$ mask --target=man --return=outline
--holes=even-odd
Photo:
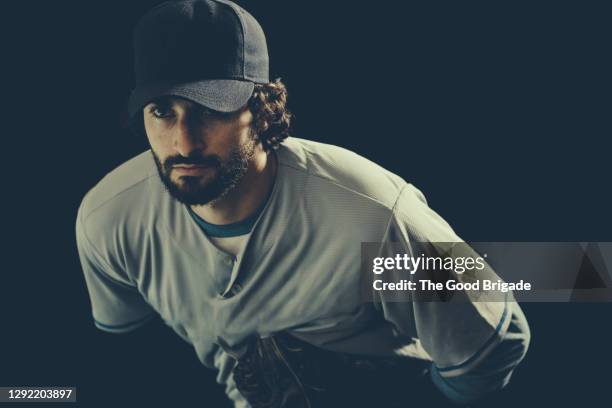
[[[97,328],[119,333],[136,329],[156,313],[183,338],[193,345],[202,364],[218,369],[218,378],[237,407],[404,406],[423,390],[431,403],[440,397],[467,404],[504,387],[526,351],[530,332],[519,306],[510,299],[494,302],[428,302],[405,296],[399,301],[380,291],[367,300],[362,295],[361,242],[399,243],[407,252],[432,247],[429,243],[461,241],[447,223],[428,207],[419,189],[363,158],[341,148],[288,137],[290,115],[285,107],[287,91],[281,81],[269,82],[267,46],[263,32],[254,18],[240,7],[226,0],[192,0],[161,4],[145,15],[138,25],[134,35],[136,84],[128,106],[135,129],[145,134],[152,148],[113,170],[88,193],[80,207],[76,227],[78,247]],[[433,382],[436,392],[425,388]]]

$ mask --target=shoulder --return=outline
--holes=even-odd
[[[381,206],[391,210],[395,203],[406,183],[401,177],[385,169],[379,165],[360,155],[342,147],[291,137],[286,140],[283,144],[279,155],[281,164],[294,169],[308,176],[308,193],[327,192],[335,192],[347,198],[365,202],[375,206]]]
[[[85,234],[89,240],[93,241],[109,232],[115,232],[140,218],[146,213],[146,209],[151,200],[147,198],[150,194],[148,184],[151,177],[155,176],[155,165],[150,151],[146,151],[125,162],[110,172],[104,177],[86,194],[81,203],[78,211],[77,230]]]
[[[154,164],[150,150],[146,151],[125,162],[110,172],[99,181],[85,196],[81,203],[80,209],[84,218],[87,218],[102,207],[112,204],[113,201],[120,201],[137,192],[141,192],[140,186],[153,174]]]

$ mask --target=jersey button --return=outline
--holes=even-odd
[[[228,256],[224,258],[224,263],[229,266],[232,266],[234,263],[235,262],[233,257],[229,256]]]
[[[242,288],[240,284],[236,283],[235,283],[230,290],[230,293],[233,295],[235,295],[241,292]]]

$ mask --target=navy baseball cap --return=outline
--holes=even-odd
[[[236,111],[246,104],[253,92],[254,83],[269,83],[269,66],[267,44],[262,28],[253,16],[234,3],[226,0],[188,0],[162,3],[145,14],[138,23],[134,31],[134,64],[136,83],[128,101],[128,112],[131,118],[153,99],[162,96],[177,96],[186,98],[216,111],[227,112]]]

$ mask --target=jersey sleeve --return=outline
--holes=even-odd
[[[443,377],[436,366],[432,364],[430,375],[433,382],[440,391],[454,402],[462,404],[469,404],[492,392],[505,387],[509,382],[515,368],[525,356],[530,340],[530,330],[525,316],[516,302],[509,305],[513,310],[511,319],[508,329],[499,344],[495,346],[483,360],[470,371],[461,375],[452,377]]]
[[[79,256],[91,304],[93,317],[95,326],[104,331],[115,333],[122,333],[132,331],[149,321],[155,314],[151,307],[146,302],[133,283],[116,271],[109,267],[109,262],[96,249],[88,237],[85,228],[82,218],[82,211],[78,212],[76,227],[76,237]]]
[[[529,330],[524,316],[510,293],[491,302],[486,299],[474,300],[464,293],[452,297],[450,301],[422,301],[409,291],[398,300],[396,293],[391,301],[383,291],[377,293],[385,319],[390,322],[400,335],[417,338],[425,351],[433,361],[432,371],[436,385],[450,398],[460,402],[459,394],[472,396],[503,387],[513,369],[523,359],[529,340]],[[435,257],[448,257],[448,249],[458,245],[470,249],[454,231],[447,222],[428,206],[424,195],[413,185],[407,183],[396,202],[384,241],[397,243],[402,251],[412,256],[421,255]],[[478,272],[480,278],[500,279],[487,264],[484,270]],[[463,280],[464,276],[451,272],[447,279]],[[508,333],[510,327],[514,332]],[[451,390],[457,391],[454,395]]]

